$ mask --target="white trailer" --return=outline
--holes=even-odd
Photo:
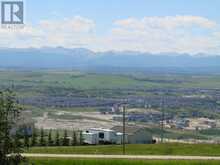
[[[82,134],[84,142],[84,143],[93,145],[98,144],[98,135],[96,133],[84,132]]]
[[[117,135],[115,131],[109,129],[97,128],[92,128],[88,130],[84,133],[84,134],[86,140],[91,142],[92,141],[97,143],[95,144],[101,144],[105,143],[116,144],[117,142]],[[88,144],[90,144],[89,142]]]

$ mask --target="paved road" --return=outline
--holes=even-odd
[[[101,159],[128,159],[145,160],[220,160],[220,157],[204,156],[170,156],[154,155],[156,156],[148,155],[143,155],[145,156],[139,155],[89,155],[71,154],[22,154],[22,156],[27,157],[34,157],[51,158],[84,158]]]

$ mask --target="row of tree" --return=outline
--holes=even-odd
[[[68,131],[66,130],[65,129],[61,137],[60,132],[61,131],[57,130],[54,132],[53,130],[49,130],[49,132],[43,129],[39,130],[38,130],[34,128],[32,134],[32,136],[27,135],[29,134],[24,134],[23,139],[24,140],[20,139],[21,143],[23,141],[25,147],[42,146],[72,146],[83,145],[83,138],[82,131],[72,131],[72,135],[70,136],[68,135]],[[19,136],[18,134],[17,136]]]

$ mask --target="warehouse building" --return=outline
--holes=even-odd
[[[152,143],[152,134],[145,129],[145,128],[134,126],[126,126],[125,129],[125,142],[129,144],[145,144]],[[112,128],[112,130],[118,133],[121,133],[123,136],[123,127],[121,126],[116,126]]]

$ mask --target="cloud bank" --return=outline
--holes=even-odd
[[[79,47],[83,47],[91,49],[95,51],[106,51],[111,50],[122,51],[126,50],[148,52],[154,53],[167,52],[187,53],[194,54],[200,53],[213,54],[220,54],[220,29],[218,23],[203,17],[197,16],[178,15],[176,16],[154,17],[134,18],[130,18],[119,20],[115,20],[110,28],[106,30],[106,34],[100,34],[97,30],[97,25],[95,21],[90,19],[79,16],[75,16],[71,18],[66,18],[62,20],[42,20],[36,25],[31,25],[27,24],[23,29],[0,29],[0,47],[17,47],[21,48],[30,47],[55,47],[60,46],[70,48]]]

